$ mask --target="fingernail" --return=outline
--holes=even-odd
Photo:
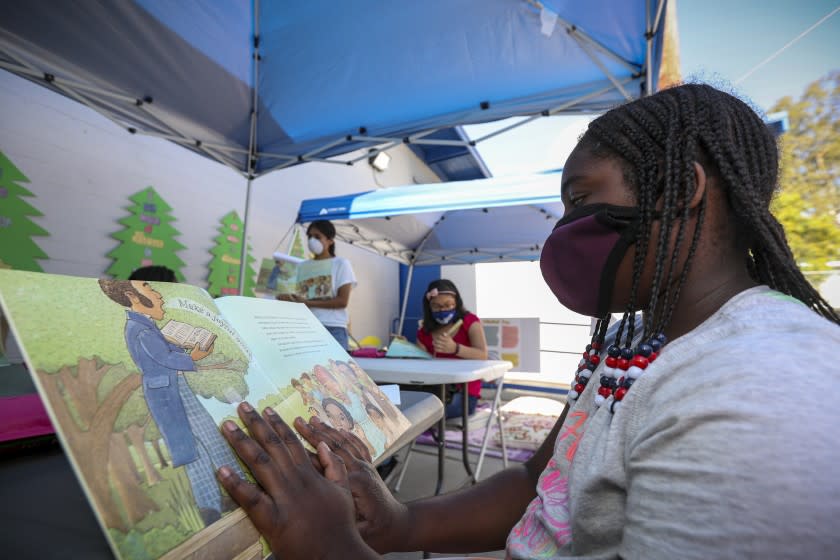
[[[277,414],[275,410],[271,407],[266,407],[264,410],[267,414],[273,416],[277,416]]]
[[[247,401],[243,401],[240,405],[241,409],[245,411],[246,412],[253,412],[253,408]]]
[[[224,429],[230,432],[235,432],[238,428],[234,422],[229,420],[223,423]]]
[[[233,471],[229,467],[223,466],[218,469],[218,473],[221,479],[227,479],[229,478],[233,475]]]
[[[319,441],[318,448],[323,447],[325,451],[330,452],[331,450],[329,446],[326,442],[322,441],[320,443]]]

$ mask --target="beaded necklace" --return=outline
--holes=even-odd
[[[613,400],[610,406],[610,412],[615,413],[630,388],[646,369],[657,357],[667,342],[667,337],[660,333],[637,345],[635,350],[630,348],[631,340],[627,340],[623,349],[614,343],[607,348],[607,356],[599,379],[600,385],[594,400],[596,408],[601,406],[612,395]],[[575,375],[575,384],[568,394],[568,399],[576,400],[582,393],[601,361],[600,353],[604,343],[609,320],[598,320],[591,343],[587,345]]]

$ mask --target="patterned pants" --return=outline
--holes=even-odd
[[[214,470],[224,465],[232,468],[240,477],[244,477],[232,450],[222,436],[213,419],[197,398],[182,374],[178,374],[179,393],[183,403],[191,430],[196,440],[198,459],[185,465],[186,470],[197,506],[201,509],[211,509],[222,512],[221,493]]]

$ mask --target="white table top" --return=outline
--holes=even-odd
[[[395,383],[425,385],[434,385],[464,383],[477,380],[492,381],[503,377],[505,373],[513,367],[512,362],[492,360],[432,359],[378,358],[353,358],[357,363],[375,381],[381,383]]]

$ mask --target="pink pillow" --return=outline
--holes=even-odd
[[[12,441],[55,433],[45,408],[38,393],[26,395],[0,398],[0,442]]]

